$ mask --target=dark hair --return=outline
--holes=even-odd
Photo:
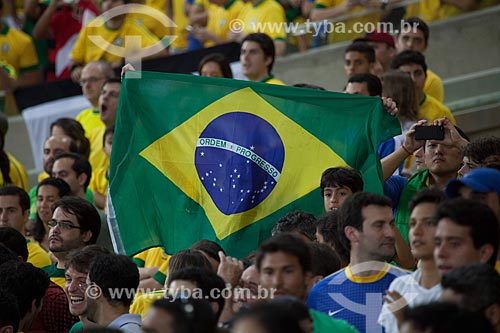
[[[451,200],[443,202],[439,207],[436,216],[438,223],[441,219],[448,218],[458,225],[469,229],[469,234],[473,242],[475,248],[478,249],[483,245],[490,244],[493,248],[493,253],[487,263],[495,267],[499,243],[499,226],[496,217],[490,208],[484,204],[471,200],[460,198],[456,198]]]
[[[347,82],[348,83],[366,83],[368,91],[371,97],[372,96],[382,96],[382,90],[383,92],[381,80],[376,76],[372,74],[367,73],[363,73],[361,74],[355,74],[350,77]]]
[[[54,162],[60,159],[64,158],[68,158],[73,160],[72,170],[79,176],[82,174],[86,174],[87,178],[84,185],[84,190],[86,190],[90,182],[92,174],[92,168],[89,161],[80,155],[69,152],[59,154],[55,157]]]
[[[59,196],[60,198],[71,194],[71,190],[68,184],[62,179],[50,177],[41,181],[38,185],[36,189],[36,195],[38,196],[39,189],[43,186],[52,186],[58,189]],[[31,227],[29,231],[30,235],[38,242],[42,242],[45,236],[46,232],[45,226],[37,211],[35,219],[31,224]]]
[[[386,207],[392,207],[392,203],[390,199],[385,196],[373,193],[365,192],[357,192],[345,200],[344,204],[340,207],[339,212],[338,234],[342,245],[345,249],[345,250],[350,252],[351,246],[349,239],[346,236],[344,230],[346,226],[351,226],[360,231],[363,231],[363,224],[364,218],[362,214],[362,209],[370,205]]]
[[[331,211],[324,214],[317,219],[316,230],[318,234],[322,235],[323,239],[325,243],[332,247],[339,257],[341,261],[341,266],[343,267],[350,261],[350,255],[343,247],[339,238],[338,217],[338,211]]]
[[[212,62],[217,63],[222,73],[224,78],[233,78],[233,74],[228,60],[227,59],[223,54],[217,53],[213,53],[206,55],[200,62],[198,66],[198,71],[201,76],[202,69],[205,64],[209,62]]]
[[[101,220],[98,212],[94,206],[87,201],[83,199],[77,197],[71,196],[67,196],[69,197],[64,197],[55,202],[53,206],[54,212],[57,208],[61,208],[65,213],[73,214],[76,218],[81,228],[80,232],[82,233],[87,231],[91,231],[92,235],[90,239],[86,245],[95,244],[100,232],[101,226]]]
[[[210,263],[203,253],[199,250],[194,250],[188,249],[186,250],[182,250],[177,252],[170,257],[167,270],[169,274],[167,275],[166,285],[169,285],[170,281],[170,275],[179,270],[184,268],[191,267],[203,267],[208,269],[212,269]],[[166,272],[160,272],[163,273],[168,273]]]
[[[106,79],[106,80],[103,85],[103,86],[109,83],[117,83],[121,85],[122,81],[121,83],[121,78],[117,77],[113,77]]]
[[[484,160],[484,164],[483,167],[496,169],[500,171],[500,154],[498,155],[492,155],[488,157]]]
[[[402,32],[403,32],[407,31],[409,26],[414,27],[415,27],[423,33],[426,46],[428,44],[428,40],[430,35],[430,30],[427,24],[421,19],[417,17],[410,17],[401,22],[402,24],[398,33],[398,35]]]
[[[405,308],[403,322],[411,322],[415,331],[423,331],[435,333],[467,333],[471,332],[492,333],[494,332],[493,328],[483,314],[470,311],[462,308],[455,304],[440,302],[434,302],[428,304]]]
[[[2,227],[0,230],[0,243],[2,243],[8,248],[13,251],[19,256],[26,262],[29,254],[27,246],[26,239],[19,231],[11,227]]]
[[[364,183],[359,172],[354,169],[350,168],[342,167],[333,167],[325,170],[322,175],[320,184],[321,190],[321,195],[324,196],[324,189],[327,187],[339,186],[340,187],[347,187],[354,193],[359,192],[363,190]]]
[[[266,302],[257,304],[250,308],[241,311],[236,314],[231,325],[232,328],[241,320],[255,320],[261,328],[258,332],[267,333],[301,333],[303,332],[299,323],[299,318],[293,315],[295,312],[290,312],[290,306],[282,303],[270,302]]]
[[[223,248],[217,243],[213,241],[205,239],[203,239],[193,244],[188,248],[192,250],[197,250],[201,251],[213,259],[220,263],[220,259],[218,253],[220,251],[222,251],[225,255],[225,252]]]
[[[450,289],[457,293],[462,295],[462,300],[460,305],[472,311],[482,311],[492,304],[500,305],[500,276],[493,266],[482,264],[471,264],[457,268],[446,274],[442,277],[441,284],[443,289]]]
[[[71,138],[75,143],[80,142],[80,146],[78,148],[78,153],[84,157],[88,159],[90,154],[90,142],[85,135],[85,130],[79,122],[74,119],[70,118],[59,118],[50,125],[50,130],[51,134],[54,126],[59,126],[63,130],[65,135]]]
[[[15,296],[8,290],[0,288],[0,327],[11,326],[13,327],[13,332],[18,332],[19,327],[20,317],[17,300]]]
[[[436,205],[437,207],[441,202],[445,201],[446,197],[442,191],[436,188],[424,188],[416,193],[411,199],[408,205],[408,208],[411,213],[415,207],[421,204],[426,203],[431,203]]]
[[[267,34],[261,33],[251,33],[244,38],[241,43],[243,45],[244,42],[249,41],[258,43],[264,54],[265,58],[271,57],[271,62],[267,67],[269,74],[271,73],[273,66],[275,58],[275,46],[273,41]]]
[[[398,111],[397,115],[401,123],[408,121],[413,121],[417,120],[417,116],[419,109],[418,101],[414,84],[410,76],[406,73],[399,70],[390,70],[390,71],[383,73],[380,78],[382,85],[382,96],[389,97],[395,101],[398,107]]]
[[[332,248],[325,244],[321,244],[316,242],[310,242],[308,244],[311,255],[312,263],[312,276],[321,276],[326,277],[331,274],[339,270],[342,266],[341,259],[337,253]]]
[[[3,179],[4,184],[11,184],[12,180],[10,177],[10,160],[7,154],[4,149],[5,149],[5,139],[8,129],[8,121],[7,116],[0,112],[0,169]]]
[[[401,66],[415,64],[421,66],[425,75],[427,75],[427,66],[425,56],[421,53],[417,51],[405,50],[394,57],[391,63],[391,69],[399,70]]]
[[[256,268],[260,271],[262,263],[266,254],[270,253],[283,252],[287,254],[295,256],[298,260],[303,272],[309,272],[312,270],[310,250],[305,241],[295,235],[288,233],[282,233],[270,238],[260,245],[257,251],[256,258]]]
[[[127,256],[115,254],[103,254],[93,258],[90,264],[88,275],[90,281],[100,287],[102,294],[110,304],[115,305],[120,303],[127,307],[133,302],[133,293],[127,292],[111,294],[112,289],[120,289],[130,291],[137,289],[139,282],[139,272],[137,267],[133,261]]]
[[[372,46],[365,42],[357,41],[359,42],[354,42],[349,45],[346,49],[344,53],[345,54],[349,53],[350,52],[357,52],[363,54],[369,63],[373,63],[376,61],[375,52]]]
[[[171,332],[182,333],[209,333],[216,332],[217,320],[210,305],[206,300],[190,298],[167,299],[163,298],[153,302],[152,307],[164,311],[169,314],[172,319],[170,323]]]
[[[478,164],[483,165],[485,160],[490,156],[495,155],[500,155],[500,138],[493,136],[487,136],[474,139],[464,148],[464,156],[466,156],[473,161]]]
[[[303,88],[307,88],[317,90],[321,90],[326,91],[326,89],[320,86],[312,84],[306,83],[298,83],[293,85],[295,87]]]
[[[31,308],[33,300],[35,300],[35,306],[40,306],[42,300],[49,286],[50,280],[48,276],[45,272],[29,263],[18,261],[8,261],[0,266],[0,285],[14,295],[18,302],[20,318],[23,318]]]
[[[169,277],[170,284],[171,283],[176,280],[184,280],[194,282],[201,291],[203,299],[205,299],[218,304],[218,310],[216,314],[216,318],[219,318],[225,305],[225,301],[223,297],[217,297],[211,290],[217,290],[222,291],[226,286],[223,279],[210,269],[202,267],[187,267],[172,273]]]
[[[15,186],[8,186],[4,187],[0,187],[0,196],[17,196],[19,200],[19,204],[24,214],[25,211],[30,209],[30,200],[29,196],[25,190],[19,187]]]
[[[77,271],[84,274],[89,272],[90,265],[93,259],[94,258],[100,255],[108,254],[112,253],[109,250],[99,245],[89,245],[82,248],[72,250],[68,255],[65,261],[65,270],[71,267]]]
[[[279,219],[276,224],[273,228],[271,233],[273,237],[274,236],[280,233],[289,232],[297,232],[306,236],[310,240],[315,240],[316,223],[316,219],[313,214],[303,211],[294,211],[288,213]]]
[[[0,265],[1,265],[6,262],[11,261],[19,261],[18,254],[16,253],[8,247],[1,242],[0,243]]]
[[[113,134],[114,136],[115,130],[115,125],[107,126],[104,132],[102,142],[103,140],[103,147],[105,146],[106,138],[111,134]]]

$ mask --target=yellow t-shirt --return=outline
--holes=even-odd
[[[184,13],[184,0],[147,0],[146,4],[151,6],[167,14],[175,23],[175,26],[168,29],[168,35],[172,35],[176,37],[170,45],[176,49],[182,50],[187,48],[188,42],[187,43],[189,32],[185,29],[188,24],[188,19]],[[173,14],[168,15],[171,8]]]
[[[22,164],[9,153],[6,153],[9,160],[9,175],[11,179],[11,183],[6,183],[1,173],[0,174],[0,187],[12,185],[19,187],[27,191],[29,190],[28,185],[27,174]]]
[[[146,268],[151,267],[159,267],[169,260],[170,256],[164,252],[163,248],[159,247],[155,247],[141,252],[133,257],[134,262],[136,263],[138,267],[142,267]]]
[[[275,0],[262,0],[240,12],[238,19],[242,20],[244,25],[244,31],[247,33],[254,33],[258,32],[268,34],[273,40],[277,39],[286,40],[286,34],[285,27],[286,19],[283,7]]]
[[[376,13],[373,13],[343,21],[343,27],[334,23],[334,25],[328,27],[327,31],[331,31],[328,36],[328,41],[331,43],[353,40],[364,36],[366,32],[358,27],[359,24],[365,25],[368,23],[377,23],[380,19],[380,15]],[[316,0],[315,4],[315,8],[321,9],[322,8],[328,8],[342,5],[344,0]],[[366,10],[366,8],[361,6],[356,6],[345,14],[351,14],[357,12]],[[356,29],[359,32],[355,32]]]
[[[449,108],[431,96],[429,96],[424,93],[423,97],[419,104],[419,111],[417,115],[418,119],[427,119],[430,123],[437,119],[445,117],[449,118],[454,125],[456,125],[456,121],[454,117],[450,111]]]
[[[442,103],[444,99],[444,90],[442,81],[440,77],[429,69],[428,69],[426,74],[427,74],[426,80],[423,89],[426,94],[431,96],[438,100],[438,101]]]
[[[226,40],[229,31],[230,23],[234,20],[238,18],[243,9],[246,5],[243,1],[239,0],[230,0],[224,7],[220,7],[216,5],[210,4],[208,7],[208,16],[207,29],[215,34],[222,39]],[[205,42],[205,47],[212,46]]]
[[[27,239],[28,256],[27,262],[31,263],[34,266],[38,268],[42,268],[51,265],[52,263],[48,254],[48,253],[43,250],[37,243],[31,242],[31,241]]]
[[[165,15],[165,9],[156,8],[147,3],[145,9],[151,12],[151,14],[147,13],[132,13],[128,14],[130,19],[145,27],[154,35],[159,39],[161,39],[169,34],[169,25],[166,20],[164,23],[154,17],[157,14],[161,14]],[[156,13],[155,10],[157,10],[161,13]]]
[[[49,276],[51,281],[59,286],[64,290],[65,282],[65,273],[64,269],[57,268],[57,264],[51,264],[42,268],[48,275]]]
[[[90,143],[90,152],[89,161],[92,167],[92,170],[97,170],[100,168],[108,169],[109,165],[109,159],[103,150],[103,136],[105,131],[105,127],[104,122],[100,127],[96,128],[91,132],[90,132],[88,136]]]
[[[107,192],[107,188],[109,181],[109,179],[107,173],[108,168],[98,168],[92,172],[91,183],[90,181],[89,187],[92,191],[96,191],[101,194],[101,195],[106,196]]]
[[[270,74],[270,75],[261,81],[259,82],[270,84],[282,85],[286,85],[285,83],[280,80],[275,78],[274,75]]]
[[[416,17],[420,18],[426,22],[429,23],[433,21],[439,20],[439,16],[440,0],[422,0],[411,4],[406,7],[406,11],[405,18]]]
[[[3,23],[3,27],[0,33],[0,65],[7,73],[11,78],[16,78],[22,73],[38,71],[38,59],[33,42],[30,36],[23,32],[15,29],[11,29],[6,23]],[[13,115],[18,113],[15,100],[12,94],[5,95],[5,91],[3,91],[3,87],[0,86],[1,95],[0,98],[0,110],[8,115]]]
[[[89,138],[90,134],[94,129],[99,127],[104,126],[104,124],[101,120],[100,117],[99,110],[91,108],[89,108],[84,110],[77,115],[76,119],[82,126],[85,132],[87,138]]]
[[[96,18],[83,27],[75,44],[70,54],[70,58],[77,63],[85,65],[90,62],[100,60],[104,60],[109,62],[118,61],[129,55],[139,52],[140,50],[134,49],[130,51],[126,50],[127,36],[140,36],[141,48],[145,48],[162,42],[143,26],[127,18],[123,23],[119,29],[109,29],[101,18]],[[95,39],[98,38],[102,41],[97,45],[92,41],[91,36]],[[115,51],[111,52],[114,47]]]
[[[154,301],[165,297],[165,290],[159,290],[152,292],[143,294],[136,296],[130,308],[130,314],[137,314],[141,315],[142,319],[144,319],[146,314]]]

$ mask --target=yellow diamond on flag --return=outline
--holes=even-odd
[[[331,166],[348,166],[332,149],[274,107],[250,88],[244,88],[227,95],[204,108],[189,119],[145,148],[140,154],[188,196],[202,207],[217,236],[221,240],[247,226],[264,218],[318,188],[322,172]]]

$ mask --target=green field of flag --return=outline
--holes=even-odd
[[[376,150],[380,143],[400,132],[399,121],[383,109],[380,98],[356,96],[308,89],[188,75],[146,72],[128,73],[122,85],[111,160],[109,202],[111,206],[110,217],[115,245],[121,251],[131,255],[153,246],[163,246],[168,254],[188,247],[202,238],[217,241],[231,255],[241,257],[256,249],[263,240],[269,237],[272,227],[280,217],[293,210],[305,210],[317,215],[323,214],[323,203],[319,187],[321,174],[327,168],[337,166],[350,166],[362,172],[366,191],[382,193],[381,169]]]

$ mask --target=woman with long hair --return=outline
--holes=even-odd
[[[85,131],[80,123],[74,119],[68,118],[59,118],[50,125],[50,131],[52,136],[65,135],[69,137],[74,140],[77,146],[78,150],[78,154],[88,159],[90,154],[90,143],[88,139],[85,135]]]
[[[382,96],[390,98],[397,103],[398,111],[397,116],[400,122],[402,134],[394,137],[382,143],[379,147],[378,151],[381,159],[390,154],[400,147],[403,143],[406,133],[414,123],[418,120],[417,116],[419,109],[418,102],[413,82],[410,76],[404,72],[396,70],[392,70],[385,73],[380,76],[382,84]],[[410,176],[416,172],[416,168],[413,156],[409,156],[401,166],[395,171],[394,175],[399,175]]]

